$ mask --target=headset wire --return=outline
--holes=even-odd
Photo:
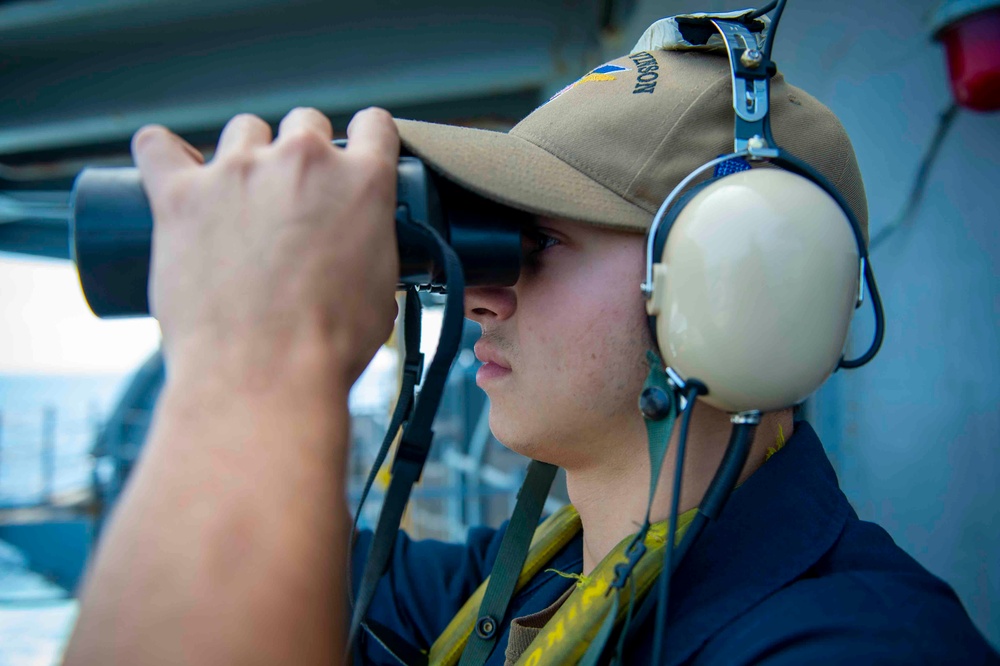
[[[685,389],[686,402],[681,422],[678,440],[678,448],[675,461],[674,479],[667,534],[667,542],[664,549],[664,562],[658,582],[658,599],[655,626],[661,630],[654,632],[654,642],[653,655],[662,654],[662,648],[667,630],[667,618],[670,584],[674,567],[674,558],[675,534],[678,515],[685,455],[690,423],[698,395],[707,393],[706,387],[696,380],[688,380]]]
[[[771,58],[771,53],[775,35],[787,0],[778,0],[775,6],[774,12],[763,49],[763,55],[765,62],[770,62]]]
[[[778,5],[778,0],[773,0],[773,1],[751,13],[748,18],[755,19],[760,17],[768,13],[774,9]]]

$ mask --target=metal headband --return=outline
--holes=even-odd
[[[753,143],[758,152],[763,149],[772,148],[773,140],[770,134],[769,121],[769,62],[765,62],[765,56],[757,47],[756,39],[746,26],[741,23],[712,19],[711,22],[722,36],[729,57],[733,97],[733,107],[736,114],[734,133],[734,152],[745,150]]]
[[[689,183],[707,170],[712,168],[721,163],[734,158],[747,157],[751,154],[747,150],[742,152],[721,156],[704,164],[686,176],[671,192],[661,205],[654,217],[647,239],[645,280],[641,286],[642,292],[647,299],[651,297],[653,292],[652,276],[655,259],[655,241],[659,228],[663,221],[666,212]]]
[[[730,59],[733,96],[733,107],[736,114],[734,133],[734,153],[712,159],[687,175],[671,192],[661,205],[654,217],[647,239],[645,280],[641,286],[642,292],[647,299],[651,297],[653,289],[652,278],[656,237],[665,217],[666,212],[690,183],[707,170],[725,161],[736,158],[748,158],[754,161],[779,157],[779,151],[770,145],[773,141],[770,136],[769,119],[769,81],[763,55],[758,49],[756,39],[747,27],[740,23],[712,19],[711,22],[722,36]],[[763,66],[764,70],[760,72],[755,71]]]

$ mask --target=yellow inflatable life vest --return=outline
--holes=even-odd
[[[518,666],[541,666],[574,664],[579,660],[598,631],[612,605],[613,597],[607,593],[615,576],[615,566],[628,560],[625,551],[633,536],[622,541],[603,559],[589,576],[580,576],[576,588],[517,661]],[[520,591],[553,556],[574,538],[581,528],[580,516],[572,505],[566,505],[546,519],[535,532],[526,560],[515,589]],[[429,666],[456,666],[473,630],[483,596],[489,582],[488,577],[469,598],[431,647],[429,653]],[[647,593],[661,571],[667,525],[665,521],[651,525],[644,541],[647,551],[637,564],[630,577],[634,584],[627,585],[619,592],[619,611],[616,622],[621,622],[625,617],[633,590],[637,602]],[[680,541],[697,510],[692,509],[678,516],[675,544]]]

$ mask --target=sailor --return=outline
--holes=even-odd
[[[265,121],[244,114],[229,121],[211,163],[164,127],[143,128],[132,142],[156,216],[151,304],[162,325],[167,379],[147,450],[108,533],[89,580],[67,664],[341,663],[346,630],[348,513],[344,501],[349,388],[389,332],[394,315],[393,177],[400,144],[469,190],[536,216],[526,234],[526,264],[515,286],[468,289],[465,313],[482,327],[477,381],[490,397],[490,425],[500,443],[528,457],[564,468],[571,505],[547,531],[550,551],[536,557],[503,617],[481,618],[466,604],[490,574],[505,530],[473,529],[464,545],[399,538],[366,618],[434,664],[456,664],[479,639],[491,641],[484,664],[576,664],[600,630],[615,562],[646,518],[651,470],[645,421],[635,403],[651,370],[647,352],[655,348],[642,295],[645,237],[658,206],[684,176],[733,147],[732,91],[728,61],[716,54],[651,50],[616,59],[561,91],[506,134],[392,119],[374,108],[354,116],[346,149],[332,146],[330,122],[314,109],[294,109],[273,138]],[[666,626],[638,613],[642,595],[636,590],[632,616],[615,624],[607,653],[629,664],[998,663],[951,589],[899,549],[883,529],[856,517],[813,430],[788,408],[764,414],[727,508],[692,547],[674,577]],[[867,225],[866,197],[851,142],[831,111],[777,73],[771,80],[771,123],[778,144],[816,167],[842,194],[858,219]],[[703,495],[725,451],[730,415],[700,400],[690,422],[677,531]],[[673,458],[666,456],[651,506],[648,547],[662,546],[673,486]],[[355,664],[398,664],[368,630],[356,644]],[[373,540],[366,531],[356,541],[353,570],[361,571]],[[812,324],[790,311],[790,337]]]

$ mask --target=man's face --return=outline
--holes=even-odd
[[[525,455],[563,466],[592,464],[609,454],[608,441],[645,433],[636,402],[646,375],[645,352],[651,346],[640,287],[644,269],[644,237],[638,234],[612,231],[569,221],[542,218],[526,234],[526,262],[518,282],[511,288],[473,288],[466,291],[466,316],[482,325],[483,336],[476,345],[476,356],[483,362],[476,383],[487,392],[491,402],[490,423],[493,433],[506,446]]]

